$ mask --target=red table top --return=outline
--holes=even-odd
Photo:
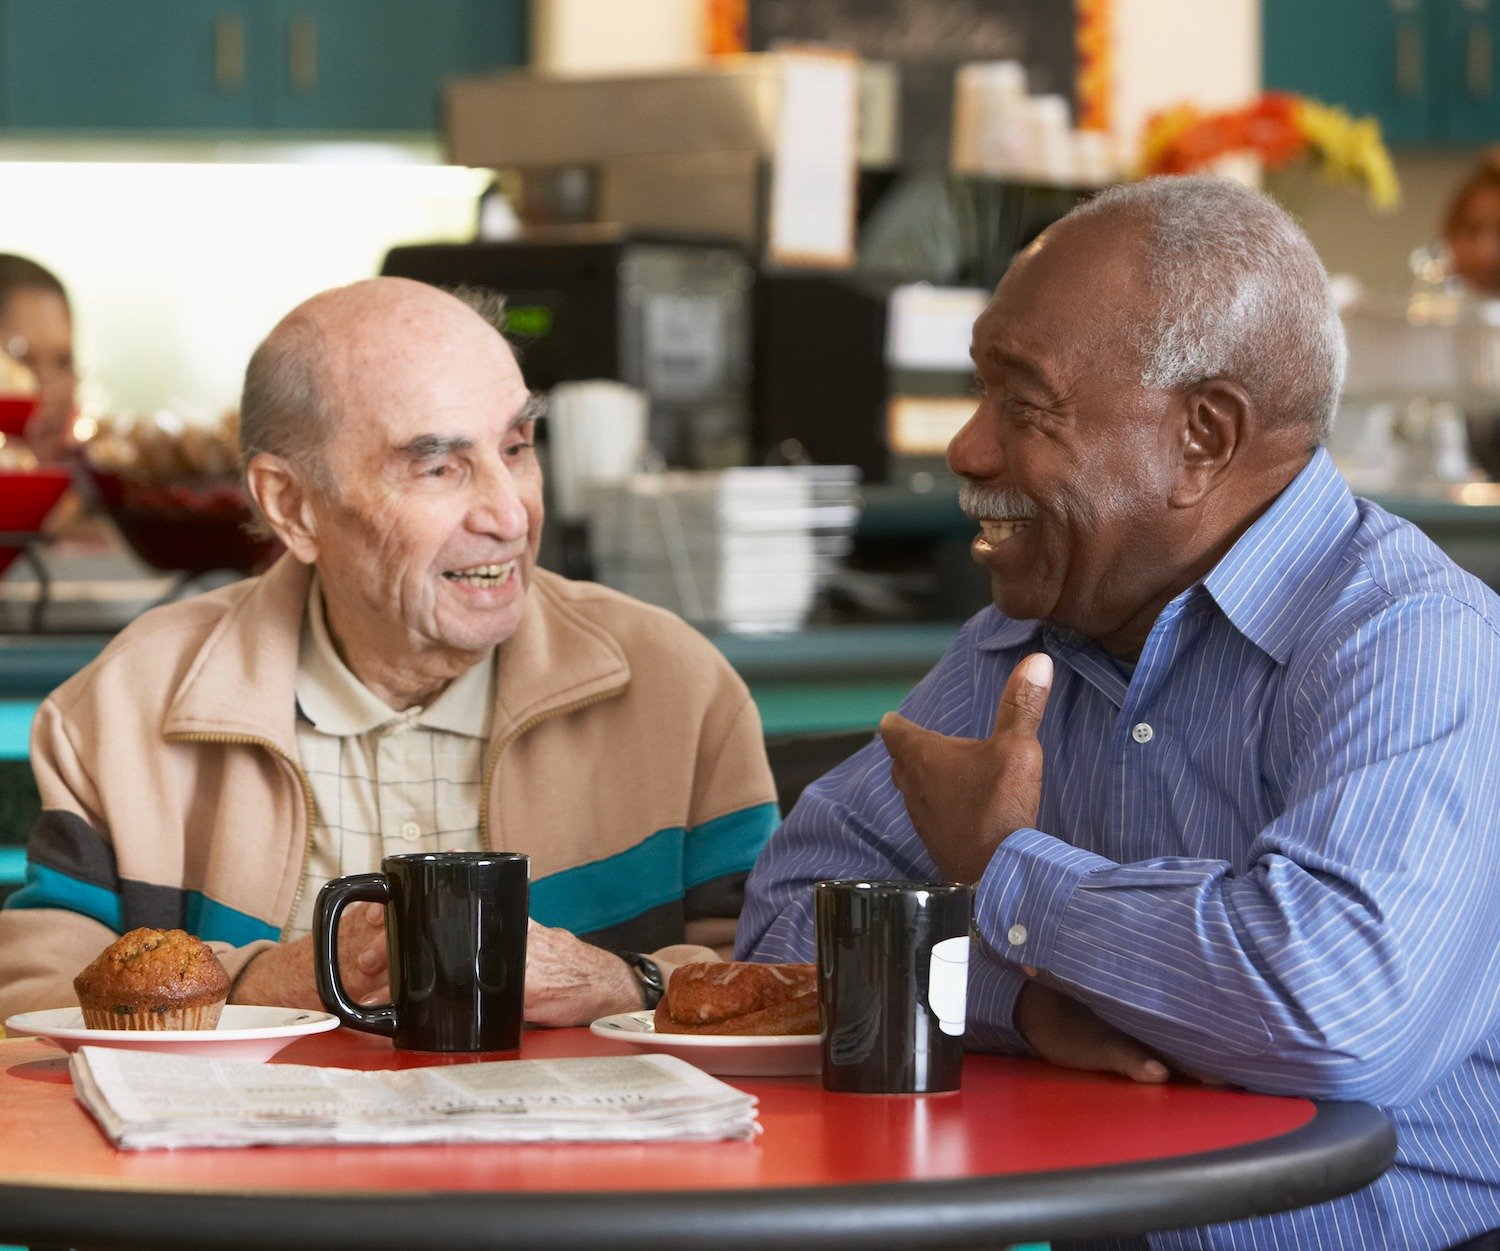
[[[916,1098],[824,1093],[816,1077],[723,1079],[757,1096],[764,1133],[753,1142],[263,1148],[128,1152],[114,1151],[74,1099],[64,1056],[51,1045],[28,1038],[0,1042],[0,1184],[186,1193],[603,1192],[658,1190],[744,1190],[989,1177],[1144,1162],[1255,1143],[1293,1131],[1313,1120],[1317,1108],[1307,1100],[1184,1085],[1140,1086],[1122,1079],[1062,1070],[1031,1060],[969,1055],[960,1093]],[[277,1061],[375,1069],[434,1063],[438,1057],[395,1051],[386,1039],[343,1029],[299,1041],[280,1054]],[[576,1030],[527,1032],[521,1058],[629,1053],[633,1048]]]

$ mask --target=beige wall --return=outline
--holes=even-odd
[[[1150,115],[1188,100],[1207,109],[1234,107],[1255,97],[1261,86],[1260,0],[1115,0],[1110,14],[1116,40],[1112,104],[1114,136],[1123,153],[1135,153],[1143,125]]]

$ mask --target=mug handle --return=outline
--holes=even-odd
[[[367,873],[335,879],[323,885],[316,900],[314,919],[314,970],[317,988],[322,1002],[345,1026],[386,1036],[394,1036],[397,1029],[396,1010],[394,1004],[365,1007],[354,1002],[348,995],[339,975],[338,928],[342,912],[349,903],[359,901],[389,904],[389,883],[383,873]]]

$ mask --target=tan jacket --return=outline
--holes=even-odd
[[[93,663],[55,691],[39,709],[30,747],[44,812],[29,842],[27,882],[0,913],[0,1020],[11,1012],[73,1003],[71,978],[120,932],[138,925],[186,928],[214,944],[232,977],[281,930],[297,901],[311,845],[313,800],[296,752],[294,682],[309,570],[285,557],[263,576],[145,614],[119,635]],[[615,950],[659,950],[684,941],[719,946],[731,942],[745,874],[777,818],[756,708],[742,682],[708,641],[673,616],[598,586],[536,571],[519,629],[501,648],[481,799],[481,845],[532,856],[532,916]]]

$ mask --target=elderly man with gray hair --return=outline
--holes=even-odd
[[[331,878],[378,869],[385,854],[495,848],[531,856],[531,916],[524,997],[528,1021],[559,1026],[653,1004],[674,965],[728,951],[746,872],[778,817],[756,709],[744,684],[707,640],[672,615],[592,584],[567,581],[536,567],[543,515],[541,474],[533,443],[537,406],[503,337],[470,306],[435,288],[400,279],[376,279],[317,295],[287,316],[253,355],[245,380],[241,429],[248,490],[288,553],[263,576],[145,614],[40,707],[30,753],[45,809],[29,841],[27,880],[0,915],[0,1014],[73,1003],[71,978],[119,934],[134,927],[185,928],[212,944],[233,978],[231,1003],[318,1007],[309,931],[320,886]],[[385,937],[378,907],[347,910],[339,943],[346,989],[368,1002],[388,999]]]
[[[973,329],[978,408],[947,451],[994,595],[869,746],[807,790],[752,872],[738,939],[742,957],[791,961],[812,955],[811,881],[836,876],[973,882],[977,939],[970,967],[968,1044],[1154,1082],[1193,1077],[1266,1091],[1382,1104],[1399,1137],[1395,1167],[1358,1194],[1279,1216],[1152,1235],[1122,1245],[1158,1248],[1494,1248],[1500,1213],[1500,600],[1406,523],[1350,493],[1323,446],[1341,385],[1346,349],[1323,267],[1298,227],[1268,199],[1220,179],[1155,179],[1104,193],[1057,223],[1015,261]]]

